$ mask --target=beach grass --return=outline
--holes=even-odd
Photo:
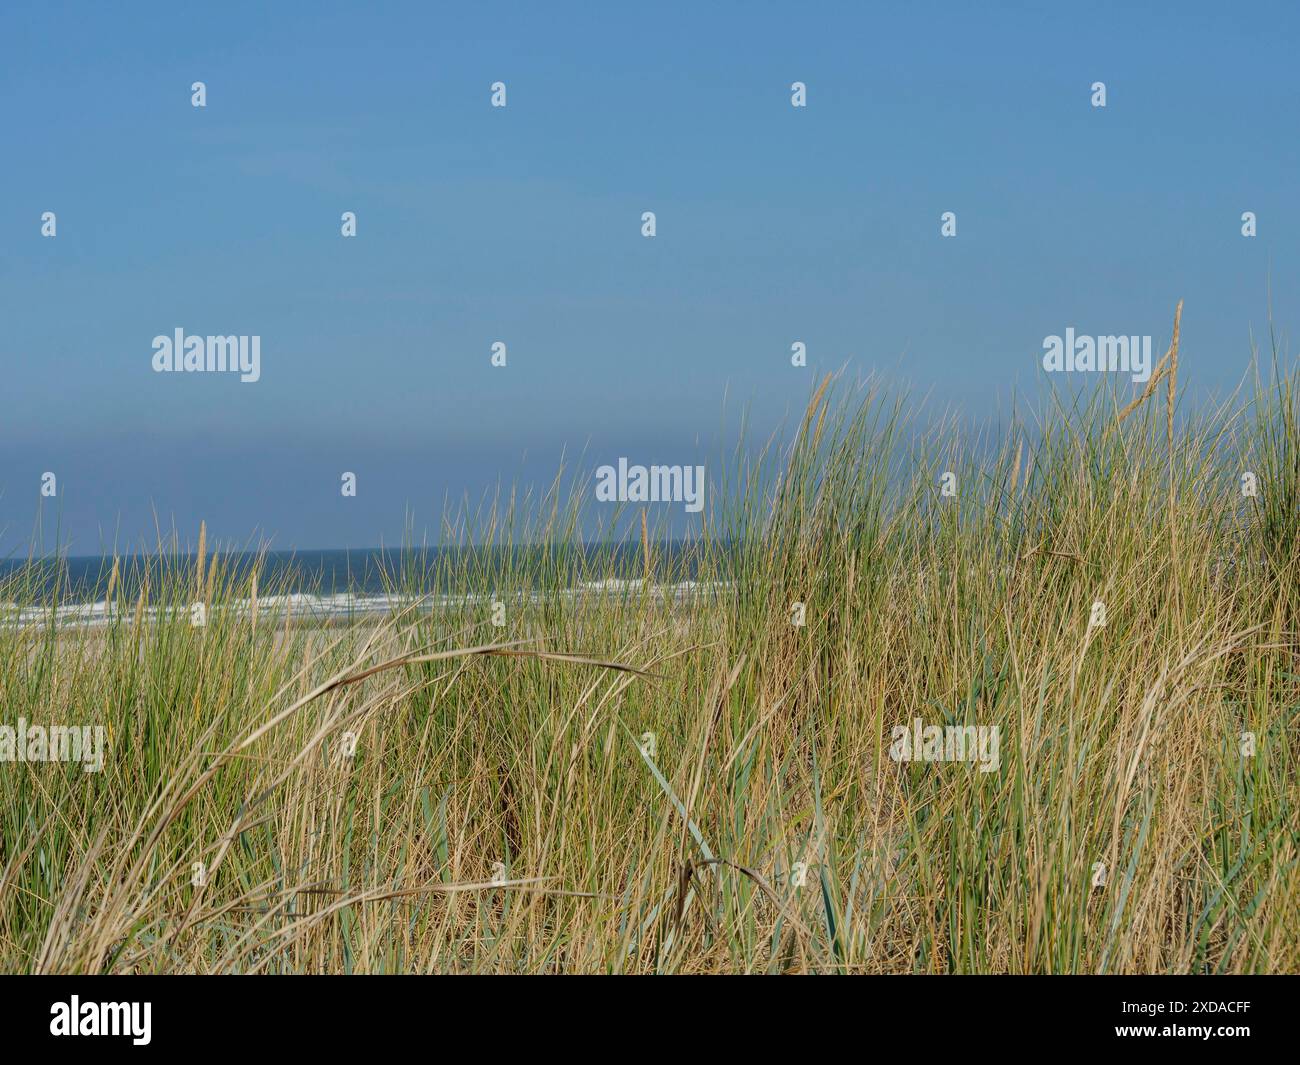
[[[916,430],[907,404],[872,387],[819,382],[797,428],[711,472],[709,502],[687,539],[668,551],[654,509],[624,508],[631,552],[583,542],[580,490],[447,519],[445,540],[481,548],[427,555],[395,584],[411,602],[381,619],[305,624],[259,568],[232,567],[223,552],[166,550],[111,569],[95,596],[112,606],[101,626],[0,625],[0,724],[87,724],[107,730],[101,771],[70,762],[0,762],[0,968],[7,972],[246,973],[508,972],[657,973],[1291,973],[1300,968],[1300,451],[1294,378],[1273,363],[1242,395],[1175,416],[1176,368],[1130,413],[1110,392],[1063,399],[976,441],[953,426]],[[928,725],[998,728],[999,764],[893,759],[894,729]],[[0,602],[55,607],[57,597],[25,570],[0,584]]]

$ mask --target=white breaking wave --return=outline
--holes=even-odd
[[[649,595],[653,600],[680,603],[718,596],[732,587],[729,582],[682,581],[671,585],[652,584],[647,588],[644,579],[609,579],[581,582],[577,587],[556,593],[524,592],[508,595],[493,593],[415,596],[383,593],[317,595],[308,593],[260,596],[256,601],[257,617],[282,621],[287,617],[312,622],[360,618],[410,611],[426,613],[502,602],[515,605],[539,604],[557,598],[568,601],[593,598],[616,599]],[[135,606],[102,602],[63,605],[55,607],[0,603],[0,626],[23,628],[104,628],[115,622],[134,619]],[[215,618],[233,613],[237,617],[250,617],[254,611],[252,599],[240,599],[206,608],[205,623],[210,625]],[[151,622],[172,617],[191,619],[193,608],[188,604],[177,607],[146,607],[142,619]]]

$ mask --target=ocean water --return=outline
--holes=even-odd
[[[680,542],[655,547],[658,571],[672,570],[677,579],[645,588],[638,574],[642,556],[640,545],[591,545],[582,549],[580,570],[590,571],[562,587],[519,587],[517,569],[509,593],[495,590],[496,578],[517,563],[525,573],[544,573],[545,548],[503,549],[431,548],[395,551],[380,549],[220,553],[222,572],[241,592],[254,566],[260,561],[257,607],[259,617],[279,617],[286,613],[304,621],[361,618],[407,609],[427,612],[485,604],[494,600],[534,602],[554,596],[570,599],[644,594],[680,601],[722,592],[726,583],[695,581]],[[118,614],[131,614],[146,576],[156,585],[163,570],[194,573],[195,555],[175,554],[162,563],[157,556],[119,556],[118,588],[113,605],[104,600],[114,559],[98,556],[0,561],[0,625],[75,627],[108,626]],[[437,586],[444,565],[465,564],[470,574],[455,591]],[[252,612],[252,600],[235,597],[219,609]],[[152,606],[145,613],[150,619],[195,608]]]

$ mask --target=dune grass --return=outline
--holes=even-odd
[[[1300,962],[1300,806],[1296,762],[1300,683],[1300,451],[1293,378],[1280,374],[1248,398],[1172,420],[1171,382],[1123,419],[1114,396],[1055,403],[996,442],[909,429],[904,406],[869,389],[821,387],[796,435],[710,475],[710,502],[690,541],[669,553],[650,525],[633,553],[580,543],[579,492],[513,506],[496,521],[449,523],[446,539],[535,550],[444,553],[403,575],[407,593],[467,596],[462,604],[325,627],[247,601],[278,593],[204,548],[197,558],[161,551],[137,572],[110,574],[98,594],[116,607],[101,629],[0,626],[0,722],[104,724],[110,735],[102,773],[71,764],[0,764],[0,969],[11,972],[607,972],[1172,973],[1296,971]],[[999,726],[1000,767],[890,759],[891,730],[913,722]],[[0,586],[0,603],[40,597],[29,575]],[[571,595],[581,580],[626,579],[603,594]],[[939,494],[942,472],[956,473],[956,496]],[[1242,495],[1242,472],[1257,474],[1258,496]],[[206,625],[191,625],[193,603],[206,603]]]

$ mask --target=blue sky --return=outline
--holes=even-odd
[[[42,505],[47,542],[56,519],[76,555],[151,539],[155,519],[192,539],[200,518],[224,541],[268,536],[278,548],[357,547],[399,541],[407,518],[435,534],[444,501],[506,481],[546,480],[565,451],[585,468],[616,461],[703,462],[746,403],[760,432],[805,403],[812,381],[829,368],[881,376],[978,420],[1041,388],[1042,338],[1061,332],[1151,334],[1162,353],[1175,301],[1185,299],[1182,382],[1205,396],[1233,386],[1272,316],[1284,334],[1297,324],[1297,6],[1293,4],[255,4],[59,4],[19,2],[0,7],[0,360],[0,554],[23,553]],[[152,338],[175,330],[262,337],[262,380],[151,372]],[[58,473],[59,498],[39,503],[41,473]],[[357,498],[339,496],[342,470],[358,473]],[[340,214],[357,212],[358,237],[340,237]],[[939,236],[941,212],[957,213],[957,238]],[[807,343],[809,367],[789,366],[793,341]],[[791,82],[807,83],[808,107],[790,107]],[[43,211],[57,212],[58,237],[40,236]],[[492,82],[506,82],[508,107],[490,107]],[[1244,210],[1257,213],[1258,237],[1240,236]],[[193,81],[206,82],[207,108],[190,106]],[[504,370],[488,364],[496,340],[509,347]],[[1107,107],[1090,106],[1090,85],[1106,82]],[[645,210],[657,213],[657,237],[640,236]]]

